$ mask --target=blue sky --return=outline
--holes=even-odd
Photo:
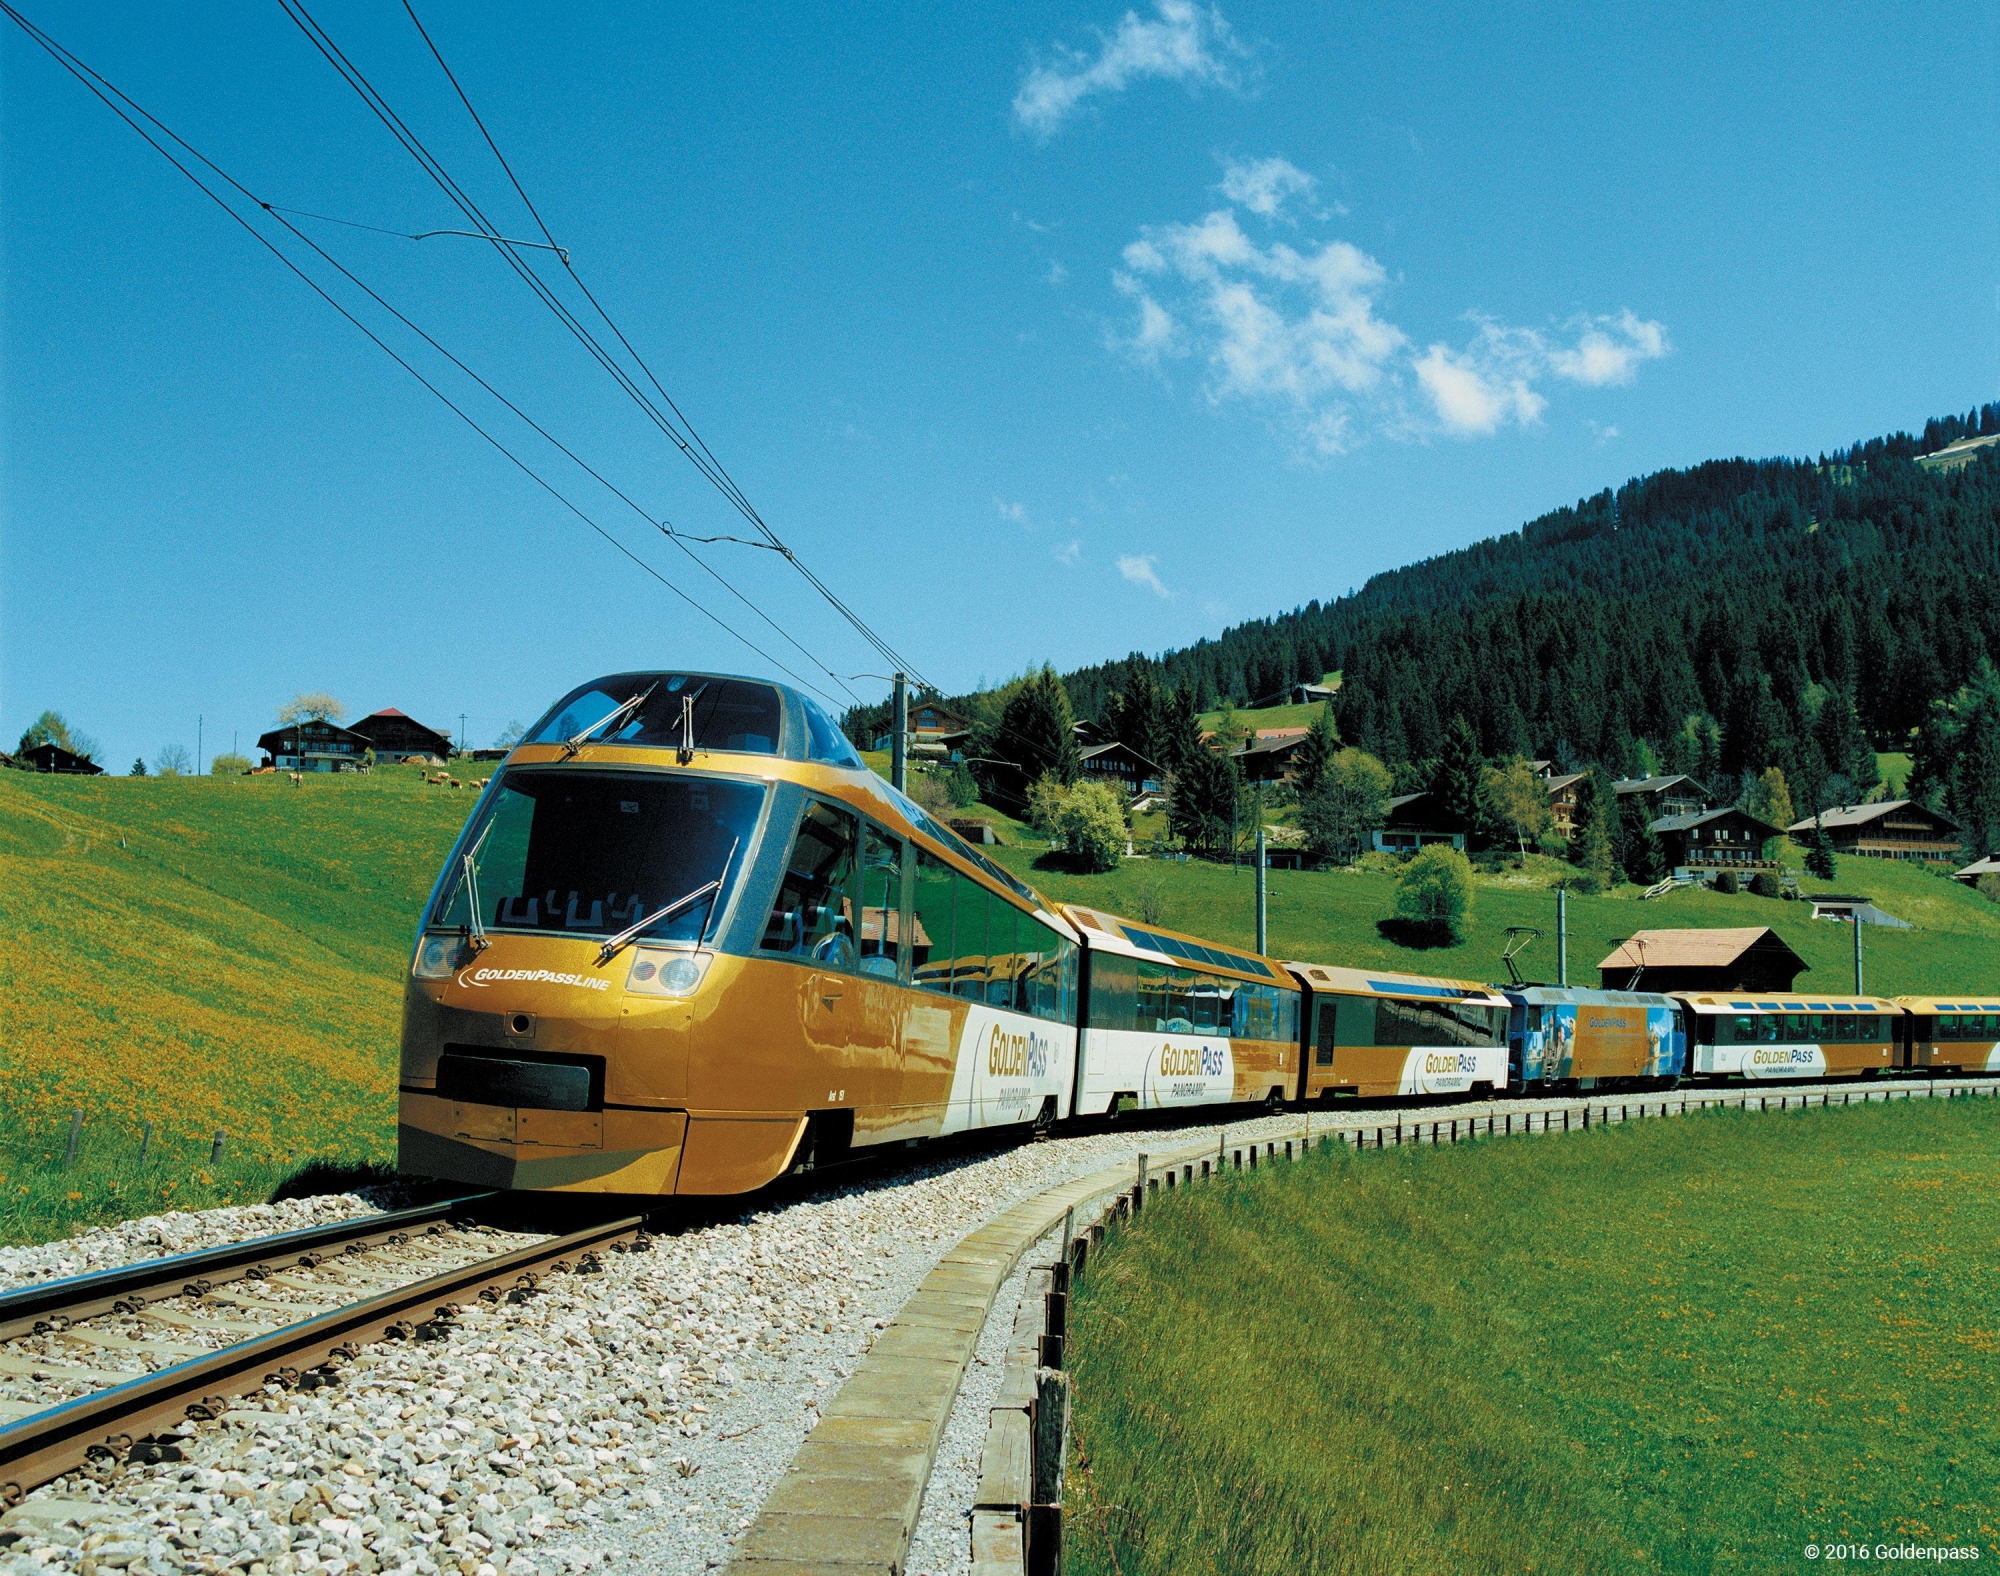
[[[1454,16],[1435,7],[1044,3],[1016,8],[431,4],[418,11],[574,264],[774,529],[923,672],[951,690],[1046,659],[1065,665],[1177,644],[1350,586],[1649,470],[1720,455],[1813,452],[2000,396],[2000,179],[1994,166],[2000,15],[1993,7],[1538,7]],[[591,673],[646,664],[776,671],[589,532],[299,283],[18,32],[0,22],[0,245],[4,245],[5,518],[0,550],[0,737],[53,706],[97,739],[114,770],[167,744],[249,742],[293,691],[331,689],[358,714],[390,704],[482,743]],[[28,14],[267,201],[407,233],[464,222],[275,4],[130,7],[81,1]],[[412,241],[302,220],[300,226],[629,493],[647,514],[699,535],[745,526],[480,241]],[[884,665],[774,554],[730,544],[693,548],[812,656],[808,660],[643,521],[474,391],[466,407],[638,555],[819,686]],[[510,236],[538,233],[398,3],[325,3],[316,18]],[[561,290],[560,264],[523,252]]]

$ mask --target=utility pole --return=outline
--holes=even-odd
[[[196,765],[196,776],[202,775],[203,733],[204,718],[198,714]]]
[[[1260,818],[1256,837],[1255,860],[1255,921],[1256,951],[1260,956],[1267,952],[1267,869],[1265,832]]]
[[[1854,990],[1856,995],[1864,994],[1863,949],[1862,923],[1858,909],[1853,918],[1854,935],[1853,940]]]
[[[1558,984],[1563,987],[1568,986],[1567,967],[1567,938],[1566,885],[1558,885],[1556,889],[1558,945]]]
[[[461,755],[467,752],[468,744],[466,722],[466,714],[460,713],[460,725],[459,746]]]
[[[899,792],[907,792],[908,681],[906,673],[898,672],[893,677],[893,696],[891,750],[891,785]]]

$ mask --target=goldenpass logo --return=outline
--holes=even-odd
[[[1424,1071],[1427,1075],[1465,1073],[1470,1073],[1477,1069],[1477,1059],[1468,1054],[1431,1051],[1425,1054]]]
[[[1015,1077],[1041,1078],[1046,1075],[1050,1064],[1050,1042],[1037,1033],[1010,1031],[1002,1024],[995,1024],[990,1032],[987,1057],[989,1076],[998,1078]]]
[[[467,988],[484,988],[491,984],[508,982],[562,985],[596,991],[608,991],[609,979],[538,969],[499,969],[480,967],[463,969],[456,976],[457,984]]]
[[[1159,1056],[1159,1077],[1164,1078],[1220,1078],[1225,1070],[1223,1053],[1219,1050],[1205,1045],[1192,1047],[1169,1044],[1162,1044]]]
[[[1815,1059],[1814,1051],[1798,1048],[1760,1048],[1753,1049],[1750,1060],[1753,1066],[1783,1066],[1811,1064]]]

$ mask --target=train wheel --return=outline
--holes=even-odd
[[[1281,1087],[1273,1086],[1270,1090],[1264,1103],[1266,1115],[1277,1115],[1284,1109],[1285,1104]]]

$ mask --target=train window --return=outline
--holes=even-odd
[[[1020,967],[1015,933],[1017,922],[1024,917],[1009,902],[988,892],[988,943],[989,953],[986,976],[986,1000],[988,1005],[1012,1009],[1016,1006],[1016,980]]]
[[[853,746],[839,727],[815,701],[800,696],[808,730],[808,759],[857,770],[865,769],[863,762]]]
[[[431,924],[441,926],[469,925],[472,896],[477,893],[482,924],[488,928],[605,936],[624,930],[720,879],[723,903],[746,862],[764,799],[763,787],[710,777],[518,768],[505,773],[462,845],[473,854],[473,881],[466,881],[462,862],[447,875]],[[642,933],[650,937],[693,941],[709,926],[712,897],[671,912]]]
[[[811,801],[803,813],[761,943],[762,949],[806,958],[834,967],[853,968],[859,960],[853,917],[853,891],[860,837],[859,821],[849,812],[821,801]]]
[[[1836,1039],[1845,1043],[1854,1043],[1862,1040],[1863,1036],[1860,1030],[1860,1022],[1857,1016],[1852,1014],[1842,1014],[1837,1021]]]
[[[1273,1038],[1281,1042],[1295,1045],[1299,1042],[1300,1030],[1301,993],[1296,990],[1280,988],[1277,995],[1277,1009]]]
[[[1065,938],[1060,938],[1038,919],[1023,915],[1017,921],[1018,943],[1021,949],[1020,994],[1019,1007],[1025,1011],[1043,1020],[1055,1020],[1060,1016],[1062,997],[1062,947]]]
[[[1334,1001],[1322,1001],[1316,1004],[1317,1026],[1315,1065],[1323,1067],[1331,1066],[1334,1060],[1337,1031],[1337,1006],[1344,1004],[1345,998]]]
[[[1232,1005],[1225,994],[1226,982],[1214,976],[1203,975],[1194,977],[1191,987],[1189,1018],[1195,1033],[1209,1036],[1228,1035],[1233,1026],[1231,1022]]]
[[[1139,1027],[1139,962],[1122,954],[1093,950],[1090,965],[1090,998],[1089,1027],[1103,1030],[1130,1031]],[[1145,1028],[1152,1028],[1149,1019]]]
[[[697,749],[777,754],[783,714],[778,690],[769,684],[742,680],[655,672],[638,672],[610,676],[582,686],[560,701],[529,734],[529,743],[558,743],[597,727],[590,741],[674,748],[686,743]],[[614,720],[612,714],[643,693],[647,699]]]
[[[899,978],[899,957],[903,845],[869,825],[864,832],[860,950],[862,972],[890,979]]]
[[[919,849],[913,899],[912,938],[913,983],[922,988],[950,994],[954,952],[954,897],[957,878],[951,867],[929,853]]]
[[[1798,1044],[1808,1043],[1813,1039],[1811,1015],[1795,1014],[1786,1014],[1783,1019],[1783,1043]]]

